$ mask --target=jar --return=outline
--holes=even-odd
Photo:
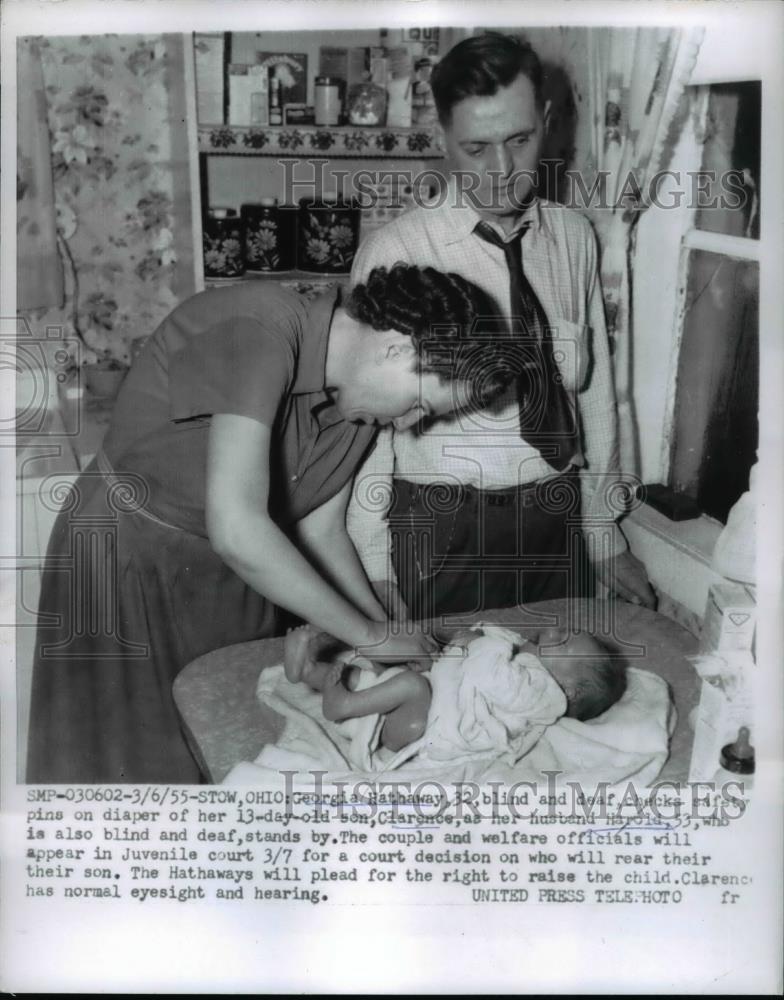
[[[298,268],[307,271],[325,273],[349,273],[358,245],[360,218],[360,207],[354,200],[328,199],[312,201],[308,198],[302,198],[299,203],[297,250]]]
[[[295,265],[295,236],[290,225],[290,217],[283,209],[279,208],[275,198],[262,198],[256,203],[246,203],[241,206],[241,218],[244,225],[245,237],[245,258],[247,270],[257,272],[282,271],[293,269]]]
[[[227,278],[241,276],[245,271],[244,244],[244,227],[234,208],[216,207],[208,211],[203,221],[203,252],[205,277],[216,278]]]
[[[347,115],[350,124],[356,126],[380,126],[385,125],[387,93],[386,88],[371,82],[366,82],[353,85],[349,91],[347,103]]]
[[[340,90],[339,82],[336,78],[324,77],[316,77],[314,91],[314,103],[315,125],[322,126],[338,125],[341,111]]]

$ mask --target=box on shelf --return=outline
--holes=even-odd
[[[370,82],[386,87],[387,83],[387,58],[386,49],[379,47],[372,47],[368,49],[368,78]]]
[[[369,77],[369,48],[360,46],[347,47],[343,46],[320,46],[319,53],[319,69],[318,76],[334,78],[342,81],[343,97],[353,85],[367,81]]]
[[[204,124],[224,124],[224,51],[225,41],[223,32],[215,33],[196,33],[194,37],[194,52],[197,104],[197,120]]]
[[[297,104],[285,104],[283,110],[284,120],[284,124],[288,126],[311,126],[315,124],[315,110],[313,105]]]
[[[288,104],[305,104],[307,100],[307,68],[308,62],[307,55],[303,53],[277,53],[261,51],[256,51],[256,58],[257,64],[266,68],[269,74],[274,72],[280,84],[280,103],[282,107]]]
[[[704,653],[751,649],[753,643],[756,615],[756,604],[752,589],[741,584],[727,582],[710,586],[700,640],[700,651]]]
[[[391,47],[406,47],[412,57],[431,56],[437,57],[439,53],[440,31],[439,27],[411,27],[413,28],[381,29],[381,36],[382,44],[386,44]]]
[[[263,126],[268,124],[268,78],[266,68],[253,64],[229,64],[228,69],[229,93],[229,109],[228,124],[242,126],[254,125]]]

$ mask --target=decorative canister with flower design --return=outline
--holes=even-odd
[[[245,229],[245,254],[246,266],[249,271],[265,272],[291,270],[295,265],[295,237],[291,230],[288,213],[279,207],[276,198],[266,197],[261,199],[256,203],[246,203],[241,206],[241,216]]]
[[[344,200],[340,198],[315,200],[304,198],[299,201],[297,260],[299,269],[311,272],[332,273],[349,273],[358,245],[360,219],[360,206],[353,200]]]
[[[203,221],[203,248],[205,277],[214,278],[231,278],[240,276],[245,273],[244,240],[244,224],[234,208],[216,207],[209,210]]]

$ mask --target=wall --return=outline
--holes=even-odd
[[[45,84],[60,247],[65,264],[66,296],[63,307],[33,311],[28,317],[36,331],[50,326],[63,328],[72,337],[75,326],[90,347],[78,360],[89,360],[105,351],[121,361],[129,361],[129,343],[138,336],[149,334],[172,308],[195,290],[191,210],[190,161],[185,121],[187,104],[181,35],[86,36],[77,37],[52,37],[39,40]]]
[[[210,206],[238,207],[244,202],[253,202],[264,196],[277,197],[281,203],[292,201],[285,182],[287,175],[276,157],[212,156],[208,157],[208,180]],[[306,187],[296,189],[294,200],[320,192],[323,177],[323,194],[327,195],[344,192],[348,195],[352,192],[352,179],[358,171],[382,169],[406,171],[413,179],[430,167],[443,171],[443,159],[426,160],[420,159],[407,160],[399,159],[384,161],[368,159],[331,159],[322,170],[307,166],[310,159],[325,159],[328,154],[311,154],[301,154],[290,157],[299,161],[295,166],[294,180],[308,182],[311,176],[316,178],[316,191]],[[337,173],[347,171],[347,176]]]

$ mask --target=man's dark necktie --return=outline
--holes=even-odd
[[[517,383],[520,406],[520,426],[523,439],[539,451],[544,459],[559,472],[567,468],[578,450],[578,439],[573,412],[553,354],[552,339],[546,314],[539,299],[523,271],[522,260],[522,239],[528,227],[521,228],[507,243],[486,223],[480,221],[474,230],[481,239],[503,249],[510,276],[510,324],[512,335],[520,345],[521,361]]]

